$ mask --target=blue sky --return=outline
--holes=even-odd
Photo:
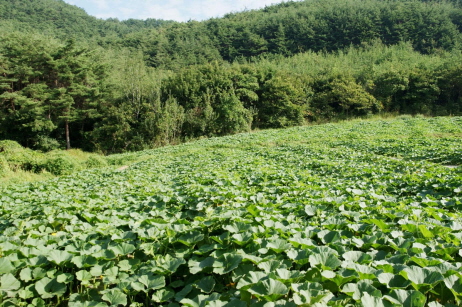
[[[286,1],[276,0],[63,0],[66,2],[84,9],[89,14],[96,17],[105,19],[110,17],[125,20],[130,18],[139,19],[144,19],[151,18],[169,20],[182,21],[195,20],[199,21],[215,17],[220,17],[227,13],[262,8],[269,5]]]

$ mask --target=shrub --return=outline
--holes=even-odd
[[[0,175],[2,175],[7,173],[11,170],[10,169],[7,159],[2,155],[0,155]]]
[[[68,156],[62,155],[56,155],[58,156],[53,156],[46,160],[44,164],[43,163],[43,168],[49,172],[55,175],[67,175],[79,169],[79,165],[75,160]]]
[[[300,125],[304,123],[304,117],[306,109],[306,93],[303,85],[301,81],[288,75],[281,74],[273,77],[265,82],[262,87],[262,91],[260,99],[257,105],[257,115],[254,123],[254,127],[263,128],[280,128]]]
[[[323,118],[331,119],[340,116],[340,117],[361,116],[377,112],[382,109],[382,105],[358,83],[352,77],[344,76],[338,76],[331,78],[317,80],[314,85],[314,93],[311,103],[312,113],[316,119]]]
[[[22,147],[19,143],[9,140],[0,141],[0,152],[8,162],[10,170],[14,171],[21,170],[37,172],[41,171],[40,162],[43,158],[43,154],[39,153],[27,148]]]
[[[103,167],[108,165],[107,161],[102,157],[98,156],[95,155],[95,156],[92,155],[87,159],[85,163],[87,168],[94,168]]]
[[[50,151],[58,149],[62,146],[61,145],[58,140],[55,139],[47,136],[38,136],[36,140],[35,149],[36,149],[47,152]]]
[[[16,152],[21,151],[24,149],[20,144],[15,141],[9,140],[3,140],[1,141],[0,142],[0,152],[8,153],[12,153]]]

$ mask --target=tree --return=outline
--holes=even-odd
[[[40,138],[54,136],[60,138],[64,134],[64,142],[69,150],[71,143],[71,132],[77,138],[82,139],[86,124],[92,125],[91,121],[96,117],[96,106],[105,93],[105,89],[102,83],[106,76],[106,71],[97,58],[90,50],[76,47],[75,41],[69,41],[64,45],[46,37],[25,33],[13,33],[3,36],[4,43],[0,48],[0,52],[7,61],[7,65],[4,65],[1,83],[0,106],[5,125],[2,130],[6,138],[15,139],[28,146],[34,146]],[[80,124],[71,129],[73,123]]]
[[[63,122],[67,150],[71,148],[70,135],[70,124],[76,122],[82,123],[86,120],[96,116],[96,108],[98,100],[102,98],[104,94],[104,90],[101,85],[101,81],[107,76],[102,65],[95,62],[91,51],[85,48],[77,48],[75,40],[69,40],[64,46],[60,48],[53,55],[53,59],[49,62],[51,66],[50,76],[51,80],[50,88],[51,88],[53,97],[51,102],[57,116],[57,120]]]
[[[317,80],[314,82],[313,89],[314,93],[311,100],[310,111],[312,119],[330,119],[339,116],[344,117],[364,115],[376,112],[382,109],[382,105],[358,83],[352,77],[340,75]]]

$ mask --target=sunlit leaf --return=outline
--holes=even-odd
[[[108,290],[103,294],[102,298],[103,300],[108,302],[113,306],[121,306],[119,305],[126,306],[127,304],[127,295],[123,293],[123,292],[116,288],[117,289],[112,289]]]
[[[260,298],[264,298],[269,301],[273,302],[277,300],[287,294],[289,290],[282,282],[272,279],[266,279],[268,280],[263,280],[254,285],[248,289],[249,292]]]

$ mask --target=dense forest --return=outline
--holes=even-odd
[[[58,0],[0,0],[0,139],[14,140],[27,147],[46,151],[58,148],[77,148],[108,153],[138,150],[204,136],[226,135],[256,129],[285,127],[335,119],[389,113],[439,115],[460,115],[462,111],[462,1],[372,0],[322,0],[289,1],[262,9],[230,14],[201,22],[192,21],[183,23],[153,19],[120,21],[116,19],[101,20],[88,15],[81,9]]]

